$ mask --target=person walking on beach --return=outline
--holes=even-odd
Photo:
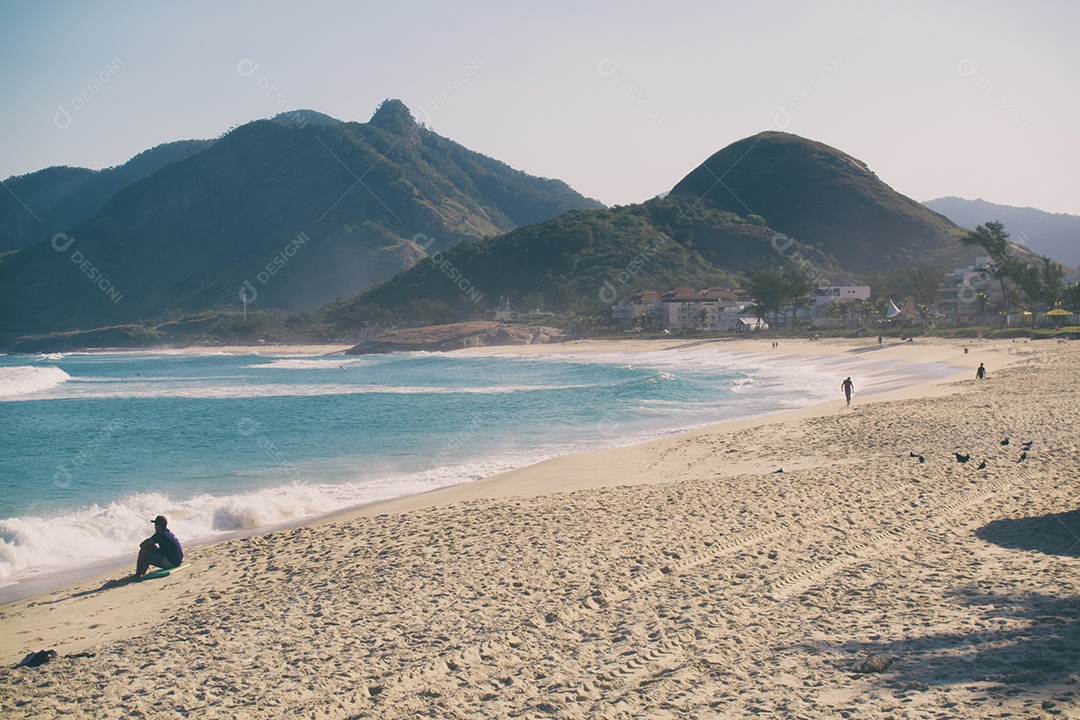
[[[155,527],[155,533],[140,544],[135,577],[140,578],[145,575],[150,565],[166,569],[178,567],[182,564],[183,552],[180,543],[176,537],[167,527],[167,519],[160,514],[152,521]]]
[[[986,371],[983,363],[980,363],[976,373],[976,379],[980,380],[985,378]]]
[[[853,387],[853,383],[850,377],[848,377],[842,382],[841,387],[845,395],[848,407],[850,404],[854,388]]]

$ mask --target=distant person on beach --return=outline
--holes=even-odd
[[[841,386],[846,398],[847,404],[850,405],[851,400],[853,392],[853,383],[850,377],[849,377],[842,382]]]
[[[142,542],[138,556],[135,577],[140,578],[145,575],[150,565],[165,569],[178,567],[182,564],[183,552],[180,543],[176,537],[167,527],[167,519],[160,514],[152,521],[155,527],[155,531],[153,535]]]
[[[879,335],[877,339],[878,340],[878,344],[880,347],[883,343],[883,337]]]
[[[983,363],[980,363],[976,373],[976,379],[980,380],[985,378],[986,371]]]

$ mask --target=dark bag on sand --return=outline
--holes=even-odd
[[[41,650],[27,654],[18,664],[19,667],[36,667],[45,664],[57,656],[56,650]]]

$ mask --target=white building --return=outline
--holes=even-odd
[[[814,292],[814,310],[830,303],[854,300],[870,300],[870,285],[845,285],[843,286],[831,286],[816,288]]]
[[[748,317],[746,309],[752,302],[745,290],[713,287],[698,291],[688,287],[676,287],[662,294],[652,291],[642,291],[619,303],[612,305],[613,316],[625,327],[631,326],[637,317],[644,315],[654,317],[653,324],[657,329],[678,330],[689,328],[713,331],[724,331],[758,326],[757,318]]]
[[[815,324],[829,324],[832,320],[828,306],[834,303],[870,299],[871,289],[869,285],[841,285],[815,288],[811,298],[813,302],[809,307],[800,309],[797,314],[798,318],[809,321]]]
[[[993,268],[993,260],[988,256],[976,257],[975,263],[965,268],[959,268],[945,275],[944,284],[939,293],[939,310],[948,319],[955,322],[980,322],[983,318],[979,317],[981,308],[979,297],[979,292],[987,295],[986,310],[991,313],[993,307],[1003,305],[1004,297],[1000,282],[992,279],[990,273]]]
[[[650,315],[655,318],[654,322],[658,324],[660,319],[659,304],[660,293],[653,291],[642,291],[633,295],[625,301],[612,305],[613,316],[625,328],[633,324],[635,318],[644,315]]]

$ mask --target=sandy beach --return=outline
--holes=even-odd
[[[484,480],[373,505],[301,527],[189,549],[190,567],[163,579],[108,587],[119,572],[0,607],[0,714],[4,717],[394,718],[433,717],[683,718],[772,716],[786,718],[1003,718],[1080,717],[1080,515],[1079,506],[1080,344],[984,342],[924,341],[905,346],[893,341],[780,341],[785,363],[830,355],[842,369],[846,358],[873,351],[883,359],[953,365],[963,375],[906,383],[894,373],[847,407],[838,400],[777,415],[725,423],[633,446],[562,457]],[[513,352],[651,351],[663,346],[639,340],[512,348]],[[38,668],[13,668],[24,653],[54,647],[60,657]],[[730,344],[736,352],[771,353],[768,341]],[[986,380],[973,379],[979,361],[990,370]]]

